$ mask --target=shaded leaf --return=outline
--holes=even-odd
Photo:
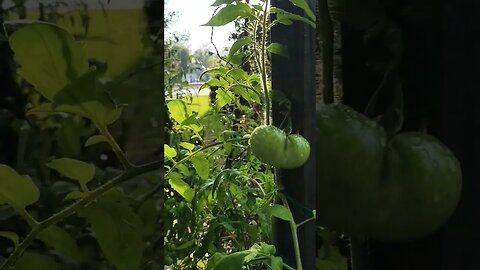
[[[276,205],[269,206],[266,210],[268,214],[286,221],[293,221],[293,218],[291,212],[285,206],[276,204]]]
[[[6,165],[0,164],[0,205],[4,204],[8,204],[12,206],[16,211],[20,213],[24,211],[25,207],[34,203],[38,201],[39,197],[39,190],[33,182],[30,177],[25,175],[21,176],[14,170]]]
[[[279,55],[283,57],[288,58],[288,52],[287,50],[282,44],[278,43],[271,43],[267,48],[267,50],[271,53]]]
[[[67,158],[60,158],[52,161],[46,164],[50,168],[55,170],[62,175],[68,178],[78,181],[81,185],[85,185],[94,178],[95,172],[95,165],[91,164],[78,160]]]
[[[198,154],[191,158],[191,162],[193,163],[194,168],[199,176],[204,180],[206,180],[209,178],[210,168],[210,163],[207,158],[204,155]]]
[[[19,244],[19,236],[15,233],[14,232],[0,231],[0,237],[2,237],[10,240],[13,242],[15,249]]]
[[[97,240],[105,256],[111,264],[113,264],[117,270],[126,270],[139,269],[144,247],[144,242],[142,239],[142,225],[140,219],[127,204],[121,201],[113,200],[107,197],[99,200],[78,212],[79,216],[84,217],[91,225]]]
[[[39,239],[48,245],[61,253],[65,256],[77,262],[82,261],[82,255],[78,247],[74,238],[66,231],[62,228],[57,226],[50,226],[37,237]]]
[[[37,253],[25,252],[15,264],[15,270],[37,270],[41,269],[46,270],[60,270],[61,268],[59,264],[55,261],[53,257]]]
[[[93,135],[85,142],[84,146],[87,147],[96,144],[104,142],[108,142],[107,138],[103,135]]]

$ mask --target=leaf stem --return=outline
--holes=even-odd
[[[127,158],[121,148],[111,134],[108,129],[109,128],[99,128],[100,133],[105,136],[108,142],[111,146],[117,157],[119,159],[123,166],[125,170],[126,170],[130,169],[134,167]]]
[[[77,212],[81,208],[92,202],[112,188],[139,175],[157,170],[163,167],[164,161],[157,161],[154,162],[131,168],[103,185],[94,190],[84,197],[75,202],[61,211],[57,213],[37,224],[27,236],[14,251],[4,263],[0,266],[0,270],[7,270],[18,260],[26,249],[36,238],[40,233],[49,227],[63,220],[69,216]]]
[[[265,3],[262,26],[262,30],[261,63],[261,69],[260,67],[262,82],[262,87],[264,92],[265,98],[265,121],[266,125],[270,125],[270,112],[271,106],[268,87],[267,78],[268,77],[267,72],[266,66],[267,58],[267,47],[266,49],[267,35],[268,27],[267,22],[268,14],[269,0],[266,0]]]
[[[250,138],[235,138],[237,139],[232,139],[220,142],[216,142],[211,144],[206,145],[191,153],[191,154],[177,162],[173,164],[173,165],[167,172],[164,177],[164,179],[167,179],[168,177],[178,165],[182,164],[186,162],[191,159],[195,155],[215,146],[222,145],[220,144],[239,141],[245,141],[249,139]],[[153,187],[150,191],[143,195],[138,199],[138,203],[140,204],[161,190],[163,186],[163,183],[159,183]]]
[[[302,262],[301,257],[299,243],[297,229],[298,231],[298,227],[297,225],[292,216],[292,218],[289,222],[294,246],[294,250],[296,262],[297,270],[303,270]],[[281,194],[279,195],[285,207],[291,212],[287,199],[282,195]]]

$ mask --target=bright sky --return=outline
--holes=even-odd
[[[178,11],[179,17],[171,27],[170,32],[182,32],[188,34],[190,49],[193,51],[199,48],[204,44],[211,44],[210,40],[211,32],[211,27],[201,26],[200,25],[205,24],[211,17],[216,9],[210,5],[215,1],[213,0],[166,0],[165,7],[165,12]],[[224,47],[229,47],[231,43],[228,41],[229,33],[234,30],[234,23],[227,24],[229,25],[214,28],[213,40],[219,51],[222,52]],[[209,47],[213,49],[213,45]]]

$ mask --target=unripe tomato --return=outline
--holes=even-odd
[[[388,139],[384,129],[375,122],[344,105],[324,105],[317,113],[317,214],[319,225],[356,235],[362,235],[385,241],[407,241],[430,234],[440,227],[454,211],[459,200],[462,181],[460,164],[450,150],[439,141],[430,135],[415,132],[401,133]]]
[[[252,133],[249,142],[253,153],[258,159],[267,164],[277,167],[277,168],[290,169],[296,168],[301,166],[308,160],[310,153],[310,145],[306,139],[300,135],[294,134],[288,135],[283,131],[276,127],[271,125],[264,125],[256,128]]]

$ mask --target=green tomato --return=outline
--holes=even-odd
[[[451,151],[433,136],[415,132],[400,133],[388,139],[384,129],[375,122],[344,105],[324,105],[317,113],[317,214],[319,225],[332,229],[356,235],[361,235],[384,241],[407,241],[422,237],[434,232],[450,217],[457,205],[460,197],[462,181],[460,164]]]
[[[310,145],[306,139],[300,135],[294,134],[288,135],[283,131],[276,127],[271,125],[264,125],[256,128],[252,133],[249,141],[253,154],[260,160],[265,163],[279,168],[288,169],[296,168],[301,166],[308,160],[310,153]]]

